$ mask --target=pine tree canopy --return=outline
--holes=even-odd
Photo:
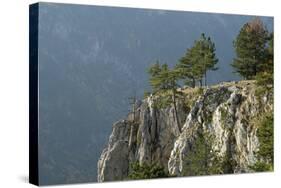
[[[153,92],[153,93],[162,92],[169,90],[176,90],[178,86],[177,82],[178,76],[177,72],[171,69],[171,71],[169,68],[167,64],[164,64],[160,65],[158,61],[150,67],[148,71],[148,72],[150,75],[150,77],[149,82],[152,88]]]
[[[180,75],[181,79],[183,79],[187,85],[193,86],[194,88],[197,81],[202,82],[203,77],[205,77],[205,82],[207,81],[206,79],[206,75],[207,71],[212,70],[217,70],[216,63],[217,65],[218,59],[216,58],[215,49],[215,44],[212,42],[210,37],[206,37],[204,33],[202,33],[200,38],[194,42],[193,46],[191,48],[187,49],[185,56],[182,57],[176,67]]]
[[[232,65],[237,73],[238,73],[243,77],[247,79],[253,79],[258,73],[263,71],[263,65],[265,62],[267,57],[266,57],[269,38],[269,34],[267,29],[261,20],[257,17],[251,21],[243,25],[236,39],[233,44],[236,52],[236,57],[234,60]]]

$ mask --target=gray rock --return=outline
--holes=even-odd
[[[249,165],[254,164],[257,159],[254,154],[258,149],[259,143],[256,133],[258,129],[254,126],[249,124],[250,119],[255,117],[263,110],[273,110],[273,102],[272,95],[265,96],[263,100],[259,101],[254,94],[255,87],[254,82],[247,81],[246,85],[243,81],[239,82],[224,83],[216,86],[205,88],[203,93],[197,99],[189,111],[184,108],[184,101],[181,99],[177,101],[180,130],[176,124],[174,112],[174,108],[170,106],[164,109],[157,109],[153,108],[154,98],[151,96],[141,102],[139,102],[134,121],[129,117],[114,124],[112,133],[107,146],[103,151],[98,162],[98,181],[108,181],[121,180],[126,178],[129,172],[130,163],[136,162],[143,163],[156,163],[162,166],[172,175],[180,176],[185,167],[184,163],[184,159],[189,153],[200,131],[202,131],[214,136],[213,149],[219,151],[220,156],[226,156],[227,153],[235,162],[234,173],[245,172],[250,172]]]

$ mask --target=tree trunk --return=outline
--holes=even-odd
[[[254,61],[253,72],[254,76],[256,76],[257,70],[257,66],[256,57],[254,55]]]
[[[205,86],[207,86],[207,74],[205,70]]]
[[[195,80],[196,79],[192,78],[192,88],[195,88]]]

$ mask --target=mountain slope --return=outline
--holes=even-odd
[[[135,93],[138,97],[143,95],[143,91],[149,88],[146,71],[147,67],[157,59],[173,66],[203,31],[216,42],[217,56],[220,61],[218,65],[220,69],[207,75],[209,84],[227,80],[239,80],[238,76],[234,74],[230,64],[234,55],[232,43],[243,24],[250,20],[253,16],[199,13],[191,12],[155,10],[94,6],[47,3],[40,3],[39,21],[39,51],[40,113],[40,132],[39,140],[40,144],[39,150],[40,156],[39,170],[41,184],[49,184],[91,182],[97,180],[96,166],[100,153],[110,133],[112,123],[121,117],[126,116],[129,107],[128,98]],[[271,31],[273,24],[273,19],[269,17],[261,17]]]

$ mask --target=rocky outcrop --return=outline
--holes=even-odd
[[[255,154],[259,146],[259,142],[256,133],[258,128],[250,121],[260,114],[273,109],[273,100],[271,95],[266,95],[260,98],[255,96],[255,86],[254,81],[245,81],[237,82],[224,83],[212,87],[201,89],[197,88],[193,89],[189,88],[182,90],[184,98],[178,99],[177,104],[178,117],[180,126],[176,126],[176,119],[173,106],[162,109],[158,109],[154,108],[154,101],[153,97],[149,97],[143,100],[137,107],[134,115],[129,114],[127,119],[116,122],[113,126],[113,130],[106,148],[104,149],[98,162],[98,182],[110,181],[126,179],[128,175],[130,164],[134,162],[145,163],[156,163],[164,168],[170,175],[181,176],[185,169],[184,158],[188,156],[197,137],[203,132],[213,136],[214,140],[212,146],[215,150],[219,151],[219,155],[231,158],[233,162],[233,173],[250,172],[248,166],[255,163],[256,159]]]

